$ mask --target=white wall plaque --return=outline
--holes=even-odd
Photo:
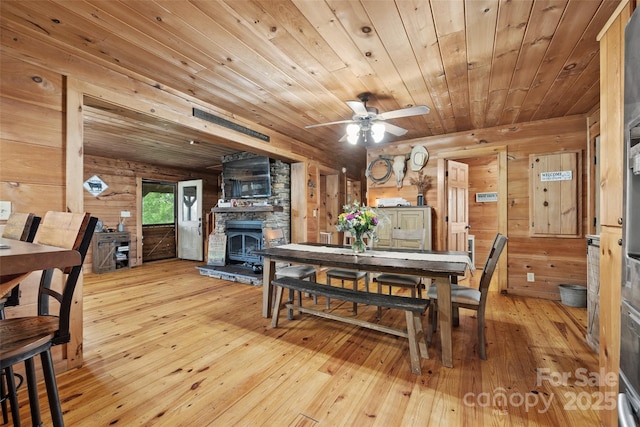
[[[96,197],[108,188],[108,185],[101,180],[97,175],[95,175],[88,179],[84,182],[83,187],[95,197]]]
[[[477,203],[478,202],[497,202],[498,198],[498,193],[496,192],[483,192],[481,193],[476,193],[475,198]]]
[[[542,182],[555,181],[568,181],[572,180],[572,170],[567,170],[565,171],[541,172],[540,177]]]

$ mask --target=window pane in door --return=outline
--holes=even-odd
[[[184,187],[184,191],[182,203],[183,217],[184,221],[190,221],[198,219],[198,208],[197,191],[197,187],[193,186]]]

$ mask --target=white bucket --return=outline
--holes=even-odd
[[[565,305],[573,307],[578,307],[582,308],[587,306],[587,289],[585,286],[569,284],[559,284],[559,289],[561,298],[561,302]]]

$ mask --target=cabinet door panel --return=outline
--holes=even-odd
[[[380,221],[379,225],[377,228],[376,232],[378,239],[373,246],[382,248],[385,247],[390,247],[391,241],[391,230],[397,226],[397,215],[398,213],[396,209],[384,209],[380,208],[382,209],[378,209]]]
[[[422,210],[410,211],[399,211],[398,216],[398,228],[403,229],[420,229],[424,228],[424,222],[425,212],[421,209]],[[394,246],[398,248],[411,249],[419,249],[418,243],[413,241],[396,241]]]
[[[381,221],[376,231],[379,239],[374,243],[374,247],[383,249],[391,247],[391,230],[395,228],[408,229],[420,229],[424,228],[428,231],[425,243],[425,249],[431,249],[431,210],[428,206],[424,208],[379,208],[378,211]],[[414,243],[404,242],[394,246],[400,248],[415,249],[419,247]]]

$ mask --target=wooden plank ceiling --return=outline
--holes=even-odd
[[[312,146],[323,147],[332,155],[350,156],[344,142],[337,141],[346,133],[344,124],[306,129],[306,125],[350,119],[354,112],[344,103],[365,92],[372,93],[368,104],[384,112],[416,105],[430,106],[431,114],[389,121],[409,131],[402,138],[386,134],[385,142],[585,113],[597,105],[599,98],[599,63],[597,35],[620,2],[609,0],[450,0],[381,0],[147,1],[1,1],[1,27],[40,36],[76,55],[89,56],[115,70],[124,69],[209,103],[235,117],[240,117]],[[88,153],[182,167],[187,159],[195,160],[189,140],[199,141],[201,149],[193,168],[218,168],[221,153],[237,151],[221,142],[168,123],[149,123],[136,115],[97,105],[88,109],[85,135]]]

